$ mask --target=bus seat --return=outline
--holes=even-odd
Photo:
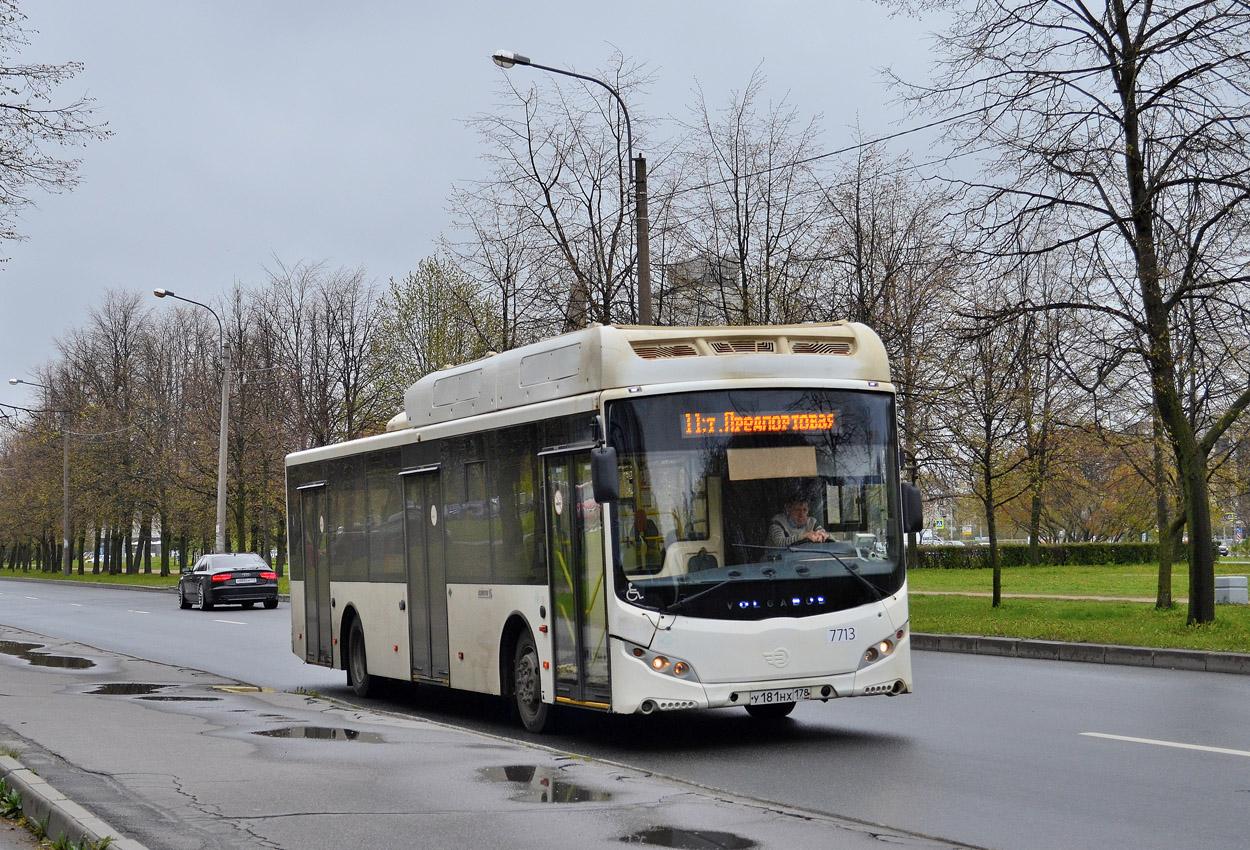
[[[701,547],[695,555],[691,556],[687,563],[687,571],[692,572],[710,569],[716,569],[719,565],[716,556],[708,552],[705,547]]]

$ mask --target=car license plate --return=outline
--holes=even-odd
[[[236,578],[235,581],[236,584],[253,584],[257,582],[257,578]]]
[[[750,705],[762,705],[795,702],[806,700],[810,697],[810,687],[805,687],[751,692],[750,697]]]

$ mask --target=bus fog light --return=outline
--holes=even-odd
[[[669,664],[668,659],[662,656],[655,656],[651,662],[651,666],[655,669],[661,671],[665,669]]]

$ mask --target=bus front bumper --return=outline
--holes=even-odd
[[[629,650],[628,644],[614,639],[612,712],[649,714],[658,711],[718,708],[807,700],[825,701],[852,696],[895,695],[912,692],[909,634],[890,655],[857,670],[812,677],[758,681],[705,683],[675,675],[670,670],[658,671],[651,664],[652,657],[636,658]]]

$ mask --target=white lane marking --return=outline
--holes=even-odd
[[[149,614],[152,612],[140,610],[134,609],[128,609],[128,613],[145,614]]]
[[[247,625],[247,622],[237,621],[233,621],[221,619],[215,619],[214,622],[229,624],[243,625]]]
[[[1158,740],[1090,732],[1078,733],[1083,736],[1135,743],[1224,754],[1250,757],[1250,751],[1232,749]]]
[[[25,599],[32,600],[37,600],[40,598],[38,597],[30,596],[26,596]]]
[[[85,606],[79,603],[68,603],[73,607],[83,607]]]

